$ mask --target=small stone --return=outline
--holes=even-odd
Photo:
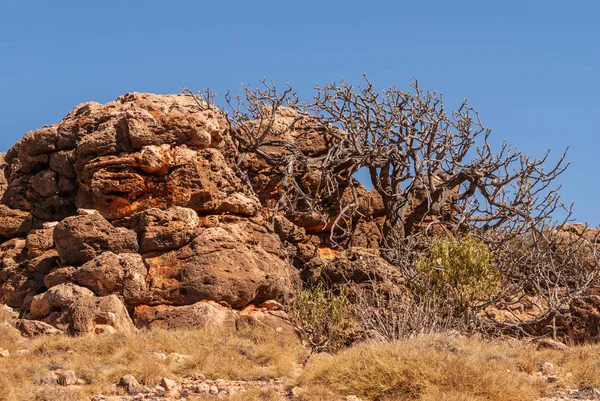
[[[153,393],[153,390],[150,388],[146,386],[144,386],[138,391],[143,394],[149,394]]]
[[[291,391],[291,395],[295,398],[300,398],[305,391],[303,388],[299,387],[293,387]]]
[[[210,392],[211,386],[206,383],[201,383],[196,386],[195,387],[195,392],[202,394],[209,394]]]
[[[166,390],[169,391],[172,389],[177,387],[177,382],[173,380],[167,378],[163,378],[161,381],[160,385]]]
[[[77,382],[77,378],[75,372],[71,370],[67,370],[62,372],[61,372],[58,377],[58,384],[62,386],[66,386],[75,385]]]
[[[544,376],[549,376],[554,374],[555,372],[555,365],[549,362],[544,362],[541,368],[541,371]]]
[[[550,339],[541,339],[537,341],[537,346],[538,350],[543,349],[565,350],[567,350],[568,346],[561,342]]]
[[[10,356],[10,352],[6,349],[2,348],[0,348],[0,357],[5,358]]]
[[[274,300],[267,300],[259,305],[259,308],[262,308],[270,311],[279,310],[283,310],[284,308],[282,304]]]
[[[77,211],[78,215],[83,216],[95,214],[96,214],[100,213],[96,210],[94,209],[87,209],[79,208]]]
[[[350,395],[345,397],[345,401],[360,401],[362,400],[358,397],[354,395]]]
[[[218,387],[213,385],[213,386],[210,387],[210,389],[209,393],[212,395],[216,395],[220,392],[219,391]]]
[[[155,358],[159,360],[166,361],[168,358],[166,354],[157,352],[149,352],[149,354],[150,356]]]
[[[118,386],[126,389],[129,394],[137,393],[140,388],[140,385],[136,378],[132,375],[130,374],[129,374],[122,376],[118,384]]]
[[[54,227],[58,225],[59,223],[58,221],[55,221],[51,222],[46,222],[42,224],[42,227],[45,229],[49,229]]]
[[[20,356],[32,354],[30,350],[23,349],[21,350],[17,350],[16,353],[18,355],[22,355]]]
[[[553,383],[558,381],[559,379],[559,377],[554,375],[549,375],[551,376],[547,376],[547,380],[549,383]]]

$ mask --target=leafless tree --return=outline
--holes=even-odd
[[[483,313],[489,305],[509,304],[528,291],[537,295],[541,302],[539,314],[531,319],[496,320],[488,314],[488,321],[503,329],[531,333],[563,316],[565,308],[597,281],[600,265],[596,253],[596,241],[578,234],[567,239],[559,235],[571,215],[571,207],[561,203],[556,179],[567,169],[566,151],[551,163],[549,150],[540,158],[531,157],[505,142],[494,150],[490,140],[491,130],[483,125],[477,111],[469,106],[466,99],[454,110],[447,111],[441,93],[422,90],[414,79],[409,92],[393,87],[379,92],[366,77],[361,85],[352,85],[344,80],[317,87],[313,100],[302,103],[289,84],[282,92],[266,80],[258,90],[245,87],[243,96],[226,96],[233,137],[239,150],[238,165],[243,175],[252,163],[264,163],[274,171],[267,183],[258,181],[249,173],[245,177],[249,187],[263,186],[259,192],[269,194],[272,212],[321,222],[320,227],[330,233],[331,244],[351,235],[352,224],[361,216],[360,184],[354,177],[360,170],[367,171],[372,185],[382,199],[385,211],[380,248],[384,257],[409,277],[414,276],[415,255],[428,243],[424,239],[432,227],[438,225],[451,235],[469,234],[482,240],[488,245],[503,276],[503,291],[492,300],[482,300],[476,307]],[[299,131],[316,134],[328,143],[323,151],[312,153],[301,147],[296,136]],[[584,247],[591,260],[580,257]],[[563,220],[555,221],[559,213]]]

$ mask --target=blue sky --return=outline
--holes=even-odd
[[[495,2],[471,1],[313,1],[293,2],[271,1],[99,1],[2,1],[0,11],[0,151],[5,151],[27,131],[57,122],[78,103],[88,101],[107,102],[126,92],[139,91],[176,94],[185,86],[197,91],[209,85],[221,96],[229,89],[237,91],[242,83],[256,84],[263,76],[280,84],[290,82],[302,96],[311,96],[313,86],[342,78],[358,83],[363,72],[380,88],[395,85],[407,89],[411,78],[416,77],[423,88],[441,90],[450,109],[466,97],[480,111],[483,122],[492,129],[496,142],[505,139],[529,154],[541,156],[548,147],[556,157],[568,145],[571,169],[561,178],[563,201],[575,203],[575,219],[600,224],[600,187],[598,178],[600,97],[600,1],[509,1]]]

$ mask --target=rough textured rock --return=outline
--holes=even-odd
[[[70,275],[70,279],[76,283],[91,290],[98,296],[104,296],[112,294],[117,294],[122,295],[127,305],[136,305],[142,303],[147,295],[147,286],[145,280],[148,273],[141,256],[139,254],[129,253],[118,255],[108,251],[88,262],[79,268],[74,270]]]
[[[264,308],[250,306],[239,312],[237,323],[237,328],[241,329],[245,327],[259,327],[271,329],[275,331],[292,335],[296,333],[295,328],[288,315],[282,310],[268,310]]]
[[[41,321],[23,319],[19,319],[14,322],[15,328],[19,331],[22,336],[27,338],[31,338],[39,336],[47,336],[58,335],[63,334],[63,332],[48,324]]]
[[[7,165],[5,161],[6,153],[0,153],[0,199],[2,198],[6,189],[8,181],[7,182],[6,176],[4,171]]]
[[[163,304],[184,305],[206,300],[224,302],[233,307],[240,308],[252,303],[259,303],[268,299],[285,299],[291,294],[294,284],[298,282],[298,272],[282,258],[279,238],[256,223],[244,219],[221,223],[213,227],[202,228],[190,244],[178,250],[161,253],[144,255],[145,261],[149,268],[148,279],[151,305]]]
[[[27,270],[27,255],[26,240],[19,238],[15,238],[0,244],[0,302],[15,308],[21,308],[29,294],[36,294],[43,286],[43,282],[40,277]]]
[[[197,213],[191,209],[179,207],[173,207],[166,210],[154,208],[141,212],[131,217],[127,223],[128,227],[138,233],[140,246],[140,253],[145,253],[153,251],[162,251],[181,248],[189,243],[193,238],[197,232],[195,230],[200,221]]]
[[[316,258],[307,263],[302,273],[303,279],[309,283],[315,283],[319,281],[323,281],[331,284],[360,283],[370,281],[384,281],[390,279],[394,279],[400,284],[403,280],[399,274],[394,275],[395,269],[387,263],[384,259],[380,257],[377,251],[371,249],[357,248],[353,248],[333,253],[330,258],[324,251],[320,258]]]
[[[138,251],[137,237],[135,232],[122,228],[115,228],[108,221],[98,214],[70,217],[60,222],[54,229],[54,242],[63,264],[74,265],[81,265],[107,251],[113,252],[117,254],[122,253],[134,253]]]
[[[79,299],[87,297],[93,297],[94,293],[88,289],[69,283],[56,286],[41,294],[34,297],[31,303],[30,314],[33,319],[42,319],[49,316],[53,312],[62,311],[66,309],[74,302]]]
[[[269,310],[260,307],[250,306],[239,312],[212,301],[202,301],[192,305],[180,306],[168,306],[162,305],[154,306],[141,305],[135,308],[134,321],[137,327],[161,328],[166,329],[198,329],[205,328],[221,330],[227,332],[231,332],[249,327],[260,327],[288,334],[295,334],[295,329],[286,313],[282,310]]]
[[[12,237],[27,234],[32,229],[34,221],[33,217],[30,213],[16,209],[12,209],[7,206],[2,204],[0,207],[0,237]]]
[[[74,335],[81,335],[91,333],[110,333],[114,332],[129,333],[136,331],[132,321],[125,307],[116,295],[110,295],[103,297],[80,297],[69,306],[68,313],[68,333]]]
[[[237,313],[229,308],[223,306],[211,301],[203,301],[191,305],[181,306],[168,306],[162,305],[153,307],[144,305],[136,307],[134,315],[134,322],[137,327],[162,328],[167,329],[190,328],[210,328],[228,331],[235,331],[236,327]]]

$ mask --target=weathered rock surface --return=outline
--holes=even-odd
[[[107,251],[118,253],[126,253],[137,252],[139,248],[135,232],[122,228],[115,228],[108,221],[98,214],[70,217],[63,220],[54,228],[54,242],[63,264],[72,265],[81,265],[91,260],[95,257]]]
[[[150,304],[186,305],[205,300],[224,302],[233,307],[240,308],[252,303],[259,303],[268,299],[285,299],[291,294],[294,285],[298,283],[298,272],[282,258],[279,238],[254,222],[244,219],[234,219],[213,226],[200,229],[198,234],[189,244],[175,251],[144,255],[145,263],[149,266],[148,279],[150,295]]]
[[[312,284],[322,281],[330,284],[361,283],[370,281],[381,282],[391,278],[396,279],[398,283],[402,282],[402,277],[398,274],[394,278],[395,269],[384,260],[375,250],[362,248],[353,248],[334,253],[328,254],[325,249],[321,251],[323,256],[315,258],[306,264],[302,273],[303,278],[307,283]]]
[[[80,335],[90,333],[111,333],[115,332],[128,333],[136,331],[135,327],[125,307],[116,295],[110,295],[103,297],[81,297],[71,304],[68,310],[68,332],[73,335]]]
[[[211,319],[226,324],[237,324],[239,310],[271,299],[284,302],[299,283],[299,274],[289,261],[298,264],[315,254],[317,242],[288,220],[289,234],[274,233],[272,225],[262,217],[263,206],[256,195],[246,187],[236,164],[237,150],[230,135],[230,127],[223,113],[186,95],[159,95],[132,93],[104,105],[92,102],[78,105],[60,123],[29,132],[0,159],[0,300],[36,322],[22,326],[32,333],[45,330],[47,324],[72,334],[102,331],[129,331],[133,326],[129,317],[130,312],[139,326],[210,325]],[[300,122],[293,137],[303,152],[312,157],[322,154],[328,138],[325,132],[312,132],[314,124],[308,119]],[[285,114],[279,124],[297,116]]]
[[[235,331],[237,316],[236,312],[228,308],[211,301],[206,301],[184,306],[171,306],[161,305],[153,307],[144,305],[136,308],[134,315],[134,322],[137,327],[162,328],[166,329],[193,328],[197,329],[204,328],[218,329],[228,331]]]
[[[19,319],[14,322],[14,327],[18,330],[23,337],[31,338],[40,336],[45,335],[59,335],[64,333],[62,331],[57,329],[51,325],[40,321],[24,319]]]
[[[286,313],[282,310],[269,310],[265,308],[250,306],[241,311],[237,311],[212,301],[202,301],[192,305],[180,306],[168,306],[164,305],[154,306],[141,305],[135,308],[134,317],[134,322],[137,327],[172,329],[197,329],[208,328],[231,332],[248,327],[261,327],[274,330],[277,332],[294,333],[295,329]]]
[[[146,281],[147,271],[142,258],[139,254],[133,253],[125,253],[118,255],[108,250],[72,272],[70,279],[74,282],[93,291],[96,296],[104,296],[112,294],[118,294],[122,296],[127,305],[135,305],[144,302],[147,295],[147,288]]]

